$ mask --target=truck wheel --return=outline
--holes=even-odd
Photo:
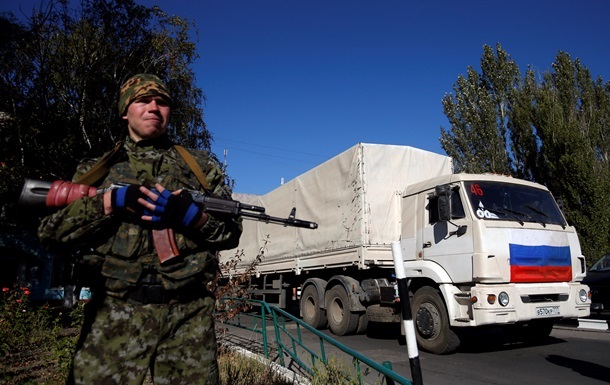
[[[369,320],[367,314],[362,312],[359,316],[357,328],[355,332],[355,334],[361,334],[365,333],[368,327]]]
[[[417,342],[421,349],[436,354],[445,354],[450,353],[456,350],[460,343],[459,338],[455,332],[450,329],[448,317],[445,305],[438,290],[428,287],[422,287],[414,294],[411,305],[416,333]]]
[[[336,285],[327,293],[326,300],[326,307],[327,311],[329,328],[333,334],[341,336],[346,335],[353,334],[356,330],[358,326],[359,314],[351,312],[351,307],[348,295],[342,285]]]
[[[318,291],[314,285],[310,285],[306,287],[301,296],[301,301],[300,305],[302,314],[302,320],[309,325],[317,329],[321,329],[326,327],[328,322],[327,321],[326,311],[320,307],[320,300],[318,296]]]

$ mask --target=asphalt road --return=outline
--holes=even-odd
[[[558,384],[598,385],[610,383],[610,331],[591,331],[564,324],[555,327],[549,338],[542,343],[534,345],[513,340],[512,336],[508,333],[496,330],[487,330],[468,337],[467,342],[456,353],[448,355],[435,355],[424,352],[419,352],[423,384],[444,385],[468,384],[473,385],[535,385]],[[333,335],[328,331],[322,331],[346,346],[379,363],[387,361],[391,363],[393,370],[405,377],[411,379],[410,365],[406,346],[400,343],[399,332],[395,328],[386,326],[382,328],[372,329],[365,335],[358,335],[339,337]],[[260,335],[246,330],[230,328],[227,338],[248,349],[253,349],[256,340],[260,340]],[[302,331],[303,340],[316,350],[319,345],[319,338]],[[325,354],[341,358],[339,351],[329,347]],[[378,383],[378,378],[372,378],[365,382]],[[351,362],[347,356],[343,356],[344,362]],[[273,336],[272,329],[268,328],[269,334]]]
[[[472,385],[576,384],[583,385],[606,384],[610,383],[610,332],[598,331],[586,331],[568,327],[556,327],[549,338],[542,344],[530,345],[516,341],[511,341],[511,336],[498,331],[489,330],[471,338],[468,344],[454,354],[441,356],[420,352],[419,357],[424,384],[445,385],[467,384]],[[395,371],[408,378],[412,378],[406,348],[393,340],[359,336],[336,338],[341,342],[378,362],[389,360]]]

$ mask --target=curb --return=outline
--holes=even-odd
[[[610,319],[579,318],[577,319],[573,319],[561,320],[557,322],[554,326],[559,328],[566,329],[574,329],[590,331],[610,331]]]
[[[277,373],[281,376],[287,381],[297,385],[310,385],[311,381],[308,379],[287,368],[286,368],[275,362],[271,361],[267,359],[263,356],[258,353],[253,352],[249,350],[239,346],[225,343],[225,347],[238,353],[250,359],[253,359],[262,363],[270,367],[273,371]]]
[[[610,330],[610,321],[608,320],[591,319],[585,318],[578,318],[578,328],[580,329],[595,330],[606,331]]]

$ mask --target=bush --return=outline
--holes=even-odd
[[[351,367],[343,361],[340,360],[336,357],[331,357],[325,366],[319,362],[314,368],[314,374],[310,385],[325,385],[329,384],[342,385],[358,385],[359,382],[354,371],[354,367]],[[364,376],[369,372],[365,371]]]
[[[220,348],[218,361],[220,376],[220,384],[225,385],[292,385],[293,383],[272,369],[272,367],[254,359],[250,359],[239,353],[225,348]]]
[[[66,314],[64,309],[53,308],[46,304],[32,304],[29,299],[30,292],[28,288],[23,288],[3,288],[0,306],[0,381],[4,384],[61,384],[65,382],[70,362],[78,336],[78,327],[73,320],[78,320],[82,309],[82,304]]]

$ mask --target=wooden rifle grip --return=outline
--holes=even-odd
[[[175,242],[174,230],[167,228],[169,229],[154,230],[152,231],[153,235],[153,240],[156,251],[158,255],[159,260],[161,264],[179,255],[179,251]]]

